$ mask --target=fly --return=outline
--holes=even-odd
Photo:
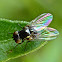
[[[46,41],[51,40],[56,38],[59,33],[56,29],[48,27],[47,27],[51,22],[53,18],[53,15],[49,13],[46,13],[42,14],[33,20],[24,27],[23,26],[22,30],[14,32],[13,35],[13,37],[12,37],[15,41],[16,43],[21,44],[25,41],[23,40],[28,40],[29,42],[33,40],[41,40],[42,42],[42,40]],[[16,46],[17,46],[17,45],[16,44]]]

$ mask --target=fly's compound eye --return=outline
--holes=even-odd
[[[13,37],[15,41],[16,40],[18,39],[18,31],[14,32],[12,39]]]
[[[15,38],[18,38],[18,35],[14,35]]]
[[[14,33],[14,34],[18,34],[18,31],[17,31],[15,32]]]
[[[13,35],[12,39],[13,37],[15,41],[16,40],[18,39],[18,35]]]

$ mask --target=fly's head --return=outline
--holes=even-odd
[[[17,31],[13,33],[13,37],[11,38],[15,38],[12,40],[15,40],[16,43],[20,43],[21,42],[18,31]]]

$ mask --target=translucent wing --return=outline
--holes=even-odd
[[[45,27],[43,26],[48,26],[52,20],[53,19],[53,15],[49,13],[45,13],[43,14],[42,14],[30,22],[28,25],[32,26],[36,26],[36,27],[40,26]]]
[[[35,34],[36,37],[35,40],[39,39],[37,40],[51,40],[56,38],[59,33],[56,29],[47,27],[51,22],[53,18],[53,15],[49,13],[46,13],[42,14],[33,20],[28,24],[31,28],[32,26],[32,31],[37,31],[37,34]]]
[[[56,38],[57,36],[58,34],[59,36],[59,33],[56,29],[48,27],[44,29],[38,32],[40,33],[36,34],[37,37],[35,37],[39,40],[46,40],[44,41],[48,40],[51,40]]]

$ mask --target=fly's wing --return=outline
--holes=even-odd
[[[42,14],[33,20],[27,25],[31,26],[35,26],[36,27],[40,26],[44,27],[49,25],[53,18],[53,15],[49,13],[45,13],[43,14]]]
[[[36,39],[41,40],[51,40],[56,38],[56,36],[60,33],[55,29],[47,27],[51,22],[53,18],[53,15],[49,13],[45,13],[43,14],[42,14],[33,20],[28,24],[31,28],[32,26],[32,31],[37,31],[37,34],[33,34],[37,37],[34,39],[38,40]]]
[[[36,34],[37,36],[38,41],[39,40],[43,40],[47,41],[48,40],[52,40],[56,38],[57,36],[58,34],[59,36],[59,33],[56,29],[48,27],[46,27],[46,28],[38,32],[40,33]]]

